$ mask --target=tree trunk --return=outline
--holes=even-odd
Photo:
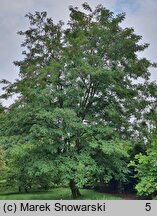
[[[27,187],[24,187],[26,193],[28,193],[28,191]]]
[[[81,195],[81,194],[77,186],[76,185],[74,180],[70,180],[70,181],[69,185],[72,193],[72,195],[74,199],[80,197]]]

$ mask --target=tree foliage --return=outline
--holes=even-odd
[[[136,185],[136,189],[139,195],[141,196],[150,197],[152,198],[157,195],[157,178],[156,174],[157,170],[157,141],[156,136],[152,138],[151,139],[151,143],[148,148],[145,154],[140,153],[135,156],[135,160],[130,162],[130,166],[135,166],[136,176],[138,180],[138,184]]]
[[[55,25],[51,18],[47,18],[46,12],[25,15],[30,20],[30,28],[24,32],[20,31],[19,34],[25,37],[22,47],[26,47],[23,53],[24,57],[23,61],[16,61],[15,65],[19,66],[19,78],[12,84],[2,81],[8,85],[4,87],[5,93],[1,97],[8,97],[13,94],[18,94],[17,100],[9,108],[2,131],[2,143],[9,149],[9,153],[17,170],[17,178],[24,184],[28,181],[40,179],[47,175],[53,182],[63,183],[70,182],[71,187],[76,183],[80,188],[89,181],[98,182],[109,182],[113,179],[120,181],[126,181],[128,157],[128,151],[131,147],[131,142],[137,142],[146,140],[149,129],[154,123],[152,119],[147,123],[145,119],[149,119],[150,112],[153,108],[156,84],[149,82],[149,67],[154,65],[145,58],[138,58],[137,53],[146,49],[149,44],[140,44],[141,36],[135,34],[133,28],[122,28],[119,24],[126,18],[124,14],[115,15],[101,5],[94,10],[85,2],[82,11],[74,7],[70,7],[70,19],[67,26],[63,28],[63,21]],[[144,79],[142,84],[134,81],[140,78]]]
[[[4,149],[0,148],[0,173],[3,169],[4,170],[6,164],[5,163],[5,158],[4,160],[5,155],[3,150]]]

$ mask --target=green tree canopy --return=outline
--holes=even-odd
[[[135,176],[138,180],[136,187],[136,188],[138,195],[146,197],[153,198],[157,196],[157,178],[156,174],[157,170],[157,144],[156,129],[154,129],[153,133],[154,134],[150,136],[150,143],[146,145],[148,145],[146,152],[142,154],[143,153],[136,154],[134,160],[133,159],[130,163],[130,166],[132,166],[135,168],[136,174]]]
[[[76,186],[82,186],[90,181],[101,182],[109,182],[112,178],[121,181],[126,181],[128,155],[127,153],[132,141],[144,140],[147,139],[147,133],[150,126],[146,121],[149,115],[149,111],[153,106],[156,87],[154,83],[149,82],[149,67],[154,65],[145,58],[138,58],[137,53],[144,50],[148,47],[148,44],[140,44],[141,36],[135,34],[133,28],[122,28],[120,25],[125,18],[124,14],[115,15],[110,11],[101,5],[97,6],[93,11],[88,4],[84,2],[82,11],[77,8],[70,7],[70,19],[66,27],[61,21],[55,25],[51,18],[47,18],[46,12],[25,15],[30,20],[30,28],[24,32],[20,31],[19,34],[25,37],[22,47],[25,47],[23,60],[15,62],[15,65],[19,66],[19,78],[12,84],[10,83],[4,88],[5,92],[2,97],[8,97],[13,94],[18,94],[17,100],[11,105],[7,114],[6,122],[3,126],[3,142],[6,146],[10,146],[10,155],[15,156],[13,153],[17,148],[19,152],[15,162],[20,170],[21,160],[25,163],[25,172],[28,179],[35,178],[36,175],[41,176],[46,173],[55,181],[64,183],[69,182],[74,197],[78,196],[79,192]],[[134,81],[143,78],[143,83],[138,83]],[[153,120],[150,125],[154,125]],[[30,151],[25,151],[28,147]]]

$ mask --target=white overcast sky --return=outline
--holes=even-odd
[[[47,11],[49,16],[56,22],[59,20],[67,21],[69,12],[68,5],[79,6],[86,1],[93,7],[97,6],[99,3],[116,13],[126,12],[126,18],[122,26],[133,27],[136,33],[143,36],[142,41],[150,44],[149,48],[145,52],[141,54],[153,62],[157,62],[157,0],[83,0],[18,0],[0,0],[0,79],[7,79],[10,81],[14,81],[18,76],[18,68],[13,65],[13,61],[17,60],[22,59],[22,54],[21,56],[22,49],[20,46],[23,38],[21,36],[17,35],[17,31],[27,29],[29,25],[28,20],[23,16],[29,12],[33,13],[36,11]],[[157,81],[157,68],[150,71],[152,72],[151,79]],[[1,94],[1,88],[0,91]]]

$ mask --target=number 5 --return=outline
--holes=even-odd
[[[145,209],[146,211],[150,211],[151,209],[151,203],[146,203]]]

